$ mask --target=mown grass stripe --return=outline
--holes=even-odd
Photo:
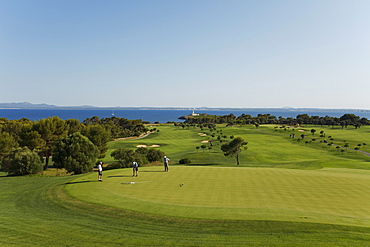
[[[139,183],[132,185],[121,185],[134,179],[128,176],[131,169],[126,169],[106,172],[107,177],[102,184],[95,181],[94,175],[82,177],[89,182],[66,185],[70,194],[85,201],[108,205],[119,208],[156,214],[182,217],[216,219],[267,219],[305,221],[326,223],[331,222],[354,224],[361,224],[370,225],[370,196],[365,193],[370,187],[369,177],[354,173],[346,179],[342,178],[346,176],[345,170],[341,173],[337,170],[332,173],[328,171],[297,170],[277,169],[210,167],[185,167],[177,166],[171,168],[169,173],[162,172],[162,167],[154,167],[142,168],[138,178],[134,178],[138,182],[150,179],[154,183]],[[183,187],[178,185],[184,183]]]
[[[229,220],[199,220],[150,214],[146,214],[139,211],[129,211],[97,204],[87,203],[70,197],[64,190],[65,186],[82,185],[87,183],[70,184],[72,177],[39,179],[35,177],[29,178],[6,178],[2,177],[0,182],[8,191],[0,190],[1,201],[0,214],[0,245],[5,246],[116,246],[124,245],[135,246],[276,246],[288,246],[337,245],[362,246],[370,240],[370,232],[368,227],[361,227],[295,222],[273,221]],[[24,203],[11,203],[19,200]],[[80,176],[81,181],[86,177]]]

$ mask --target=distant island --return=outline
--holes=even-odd
[[[89,109],[120,110],[118,109],[125,110],[181,110],[194,111],[194,107],[123,107],[119,106],[113,107],[99,107],[87,105],[77,106],[60,106],[45,104],[46,103],[39,104],[35,104],[27,102],[20,102],[18,103],[0,103],[0,109],[82,109]],[[351,112],[370,112],[370,110],[366,109],[333,109],[311,108],[300,108],[286,107],[287,106],[279,108],[247,108],[249,107],[241,108],[233,108],[227,107],[223,108],[201,107],[195,108],[197,112],[204,110],[210,111],[215,110],[215,111],[220,110],[241,111],[250,110],[254,111],[263,110],[267,110],[272,112],[279,111],[289,111],[298,112],[302,111],[306,112],[313,111],[318,112],[322,111],[329,112],[344,112],[342,111]]]

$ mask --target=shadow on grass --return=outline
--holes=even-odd
[[[190,166],[213,166],[218,165],[214,163],[212,164],[195,164],[191,163],[193,164],[185,164],[183,165]]]
[[[115,176],[107,176],[107,178],[121,177],[133,177],[130,175],[119,175]]]
[[[64,184],[77,184],[84,183],[95,182],[99,182],[97,181],[78,181],[74,182],[68,182]]]
[[[6,174],[8,173],[2,172],[0,170],[0,178],[3,178],[10,177]]]
[[[0,178],[5,178],[20,177],[37,177],[40,175],[36,174],[37,175],[33,174],[21,175],[16,175],[8,174],[0,172]]]
[[[163,171],[138,171],[141,173],[145,173],[143,172],[148,173],[146,172],[150,173],[161,172],[165,172]]]

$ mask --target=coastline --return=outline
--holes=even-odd
[[[340,117],[345,114],[352,114],[370,119],[370,110],[359,110],[353,109],[349,110],[339,109],[331,109],[327,110],[321,109],[287,109],[281,108],[277,109],[263,108],[258,109],[252,108],[237,109],[231,108],[222,108],[224,110],[219,110],[220,108],[196,108],[195,110],[192,108],[188,108],[174,109],[162,108],[159,110],[145,108],[129,109],[114,109],[114,117],[112,114],[112,109],[104,109],[100,108],[88,109],[62,109],[58,108],[54,109],[8,109],[0,109],[0,118],[5,118],[9,120],[17,120],[22,118],[26,118],[32,121],[37,121],[41,119],[56,116],[64,120],[71,119],[77,119],[82,122],[86,119],[91,118],[95,116],[99,118],[106,118],[117,117],[132,120],[140,119],[152,123],[180,122],[185,120],[178,117],[190,115],[194,110],[196,114],[201,114],[216,115],[220,116],[233,114],[237,116],[244,114],[255,116],[259,114],[269,114],[278,117],[291,117],[295,118],[297,115],[304,114],[311,116],[318,116],[323,117],[327,116],[334,117]]]

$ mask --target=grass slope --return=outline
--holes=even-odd
[[[228,127],[221,125],[216,128],[222,135],[228,137],[222,141],[229,141],[231,136],[239,136],[248,141],[248,150],[242,152],[240,158],[242,166],[263,167],[272,167],[306,169],[320,169],[324,167],[336,167],[362,169],[370,169],[370,157],[353,150],[348,150],[343,153],[334,147],[330,147],[326,144],[320,143],[319,140],[323,140],[328,138],[320,138],[318,135],[312,136],[310,132],[311,128],[316,128],[318,133],[323,129],[327,136],[332,136],[336,144],[341,145],[345,139],[353,149],[359,143],[366,143],[370,138],[370,126],[365,126],[360,129],[334,129],[326,127],[311,126],[299,129],[306,132],[298,132],[297,128],[294,132],[296,136],[295,140],[289,137],[293,130],[281,130],[275,131],[273,126],[269,125],[265,126],[260,126],[258,130],[254,126]],[[176,163],[182,158],[189,158],[193,164],[206,165],[212,165],[235,166],[235,158],[225,157],[219,148],[223,144],[213,140],[214,145],[211,150],[197,150],[196,147],[203,145],[202,141],[217,139],[217,135],[213,138],[208,130],[202,130],[192,127],[184,129],[170,125],[161,125],[156,127],[160,132],[152,134],[143,139],[136,139],[124,140],[110,143],[110,152],[117,148],[136,148],[137,145],[161,145],[160,149],[166,153],[171,159],[171,163]],[[305,133],[306,137],[303,141],[297,141],[300,133]],[[361,150],[370,152],[370,144],[361,147]],[[108,154],[105,163],[114,162]],[[198,133],[204,133],[208,135],[202,136]],[[311,143],[305,144],[305,141],[311,141]],[[312,138],[317,138],[313,143]]]
[[[313,246],[365,246],[370,240],[370,233],[369,228],[352,226],[295,222],[243,220],[200,220],[141,213],[108,207],[103,205],[86,203],[69,197],[64,191],[65,186],[80,185],[85,184],[71,181],[72,177],[49,178],[27,177],[22,178],[0,177],[2,185],[0,207],[0,246],[148,246]],[[79,178],[84,179],[85,175]]]

